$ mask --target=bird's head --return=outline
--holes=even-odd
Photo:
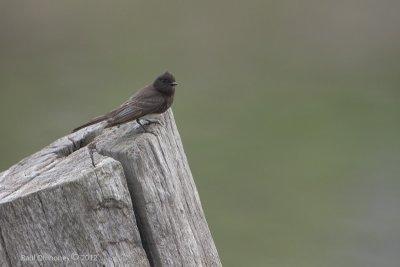
[[[153,83],[153,87],[154,86],[156,90],[167,93],[169,92],[173,92],[175,87],[177,84],[173,75],[167,71],[158,77],[156,79]]]

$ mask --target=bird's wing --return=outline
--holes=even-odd
[[[130,121],[135,120],[145,115],[154,113],[158,113],[161,109],[165,102],[164,97],[158,91],[154,90],[141,90],[115,110],[109,113],[107,117],[108,125],[110,127]]]

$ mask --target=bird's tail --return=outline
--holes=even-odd
[[[98,123],[107,119],[108,117],[105,115],[97,117],[82,125],[74,129],[72,132],[75,132],[81,129],[94,124]]]

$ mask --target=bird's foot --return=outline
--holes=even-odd
[[[161,126],[163,125],[161,121],[157,119],[152,119],[147,118],[143,119],[148,125],[155,124],[161,125]]]
[[[149,133],[155,136],[157,136],[154,132],[150,131],[147,130],[142,123],[140,119],[137,119],[136,121],[145,133]],[[151,124],[156,122],[150,122],[153,121],[149,119],[145,119],[143,120],[147,123],[146,124],[150,125]],[[158,123],[160,124],[159,121]]]

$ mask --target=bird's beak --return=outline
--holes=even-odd
[[[172,81],[171,86],[175,86],[179,84],[177,82],[173,82]]]

